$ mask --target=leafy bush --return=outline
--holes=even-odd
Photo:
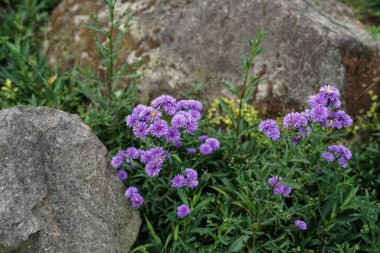
[[[136,203],[145,217],[145,222],[133,252],[313,252],[317,251],[364,252],[374,252],[380,250],[380,245],[377,239],[380,234],[378,226],[379,203],[373,201],[368,195],[359,196],[359,187],[345,169],[350,167],[351,152],[342,145],[331,145],[331,143],[342,142],[344,134],[336,130],[352,125],[352,119],[340,109],[339,90],[330,86],[321,87],[321,92],[309,99],[311,109],[300,113],[291,113],[285,116],[281,128],[274,119],[249,124],[243,116],[243,111],[260,80],[250,72],[254,60],[261,52],[259,45],[264,35],[260,34],[255,41],[249,41],[250,49],[247,56],[243,56],[244,83],[239,87],[225,85],[237,98],[238,110],[224,99],[220,99],[220,104],[230,123],[227,129],[213,130],[208,119],[204,122],[199,121],[198,131],[209,136],[217,136],[221,141],[221,150],[205,156],[199,136],[183,135],[180,140],[186,145],[179,149],[153,138],[148,138],[144,135],[154,135],[154,130],[147,130],[143,136],[134,140],[133,145],[143,149],[151,148],[158,144],[165,148],[164,163],[160,163],[159,175],[152,176],[148,166],[144,170],[140,163],[144,163],[146,150],[132,157],[126,154],[132,150],[120,151],[113,159],[113,164],[119,171],[119,175],[128,188],[125,195],[133,202],[130,186],[137,186],[140,190]],[[153,101],[147,113],[142,113],[148,108],[139,106],[127,119],[127,123],[139,137],[139,121],[147,115],[164,115],[156,120],[171,118],[157,101],[163,98],[159,98]],[[199,172],[199,184],[191,189],[174,187],[171,181],[177,173],[188,174],[182,170],[189,167]],[[183,202],[191,209],[187,217],[176,217],[176,208]],[[153,117],[145,128],[152,129],[156,121]],[[177,106],[173,114],[181,114],[181,106]],[[171,120],[167,127],[177,126],[176,120]],[[140,196],[145,197],[145,202],[141,203]],[[195,148],[189,154],[188,147]],[[126,180],[125,173],[129,175]]]
[[[36,105],[43,105],[65,110],[71,112],[76,112],[80,102],[79,90],[73,85],[60,76],[60,73],[47,68],[45,58],[41,52],[41,44],[38,38],[42,32],[42,28],[48,18],[48,13],[55,5],[59,1],[47,1],[27,0],[25,1],[12,1],[13,5],[1,11],[0,42],[0,83],[3,83],[3,88],[0,94],[1,100],[0,104],[1,108],[6,108],[19,104]],[[14,94],[14,99],[8,99],[10,92]],[[4,84],[11,84],[8,90]]]

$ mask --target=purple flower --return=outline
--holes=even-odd
[[[282,184],[278,183],[274,186],[273,190],[273,194],[276,195],[282,194],[284,190],[285,186]]]
[[[120,168],[122,167],[124,158],[118,154],[112,158],[111,163],[111,164],[113,168]]]
[[[300,220],[296,220],[295,222],[295,226],[300,229],[304,231],[307,230],[307,225],[304,221]]]
[[[334,158],[333,154],[329,152],[326,152],[322,154],[322,159],[323,157],[326,161],[331,162],[335,159]]]
[[[350,151],[345,147],[344,146],[339,144],[340,145],[332,145],[328,147],[328,151],[333,152],[334,152],[338,155],[343,157],[344,159],[349,160],[351,159],[352,155]]]
[[[339,156],[338,162],[340,166],[344,169],[347,167],[347,161],[351,159],[352,155],[350,151],[345,147],[342,145],[332,145],[328,147],[328,151],[332,153],[335,153],[338,158]]]
[[[193,100],[188,100],[188,105],[189,109],[199,111],[199,112],[202,111],[203,108],[201,103],[199,101]]]
[[[323,173],[323,169],[321,168],[317,168],[316,171],[318,174],[322,174]]]
[[[320,90],[319,95],[324,97],[326,99],[327,103],[327,105],[330,105],[334,107],[335,108],[339,108],[341,104],[340,99],[339,101],[340,94],[339,90],[336,88],[329,85],[327,85],[320,88]]]
[[[285,128],[297,128],[297,129],[305,125],[307,125],[308,121],[306,117],[304,117],[301,113],[295,112],[297,113],[290,113],[285,116],[283,120],[283,124]]]
[[[272,185],[270,186],[276,186],[274,185],[278,182],[276,181],[280,181],[284,179],[281,177],[275,176],[268,179],[268,184]]]
[[[263,121],[259,124],[259,130],[266,135],[266,137],[270,138],[274,141],[279,139],[280,137],[280,131],[276,121],[272,119],[268,119]]]
[[[187,122],[187,118],[182,114],[178,113],[176,114],[175,114],[171,120],[172,126],[176,127],[177,128],[183,128],[185,127]]]
[[[269,130],[267,129],[275,128],[279,127],[278,126],[276,121],[272,119],[268,119],[263,121],[259,124],[259,128],[260,132],[265,132]]]
[[[179,148],[183,146],[183,143],[180,141],[176,141],[174,144],[175,148]]]
[[[307,101],[310,107],[313,108],[317,106],[326,106],[327,102],[327,99],[322,95],[320,94],[316,94],[318,95],[313,95],[308,97]]]
[[[288,196],[291,194],[292,190],[292,188],[283,184],[282,184],[278,182],[283,180],[283,178],[281,177],[275,176],[268,179],[268,184],[270,184],[273,188],[273,194],[276,195],[282,194],[284,196]]]
[[[198,174],[195,170],[190,168],[186,168],[185,170],[186,178],[186,184],[190,189],[195,188],[198,184]]]
[[[168,126],[165,120],[159,120],[155,122],[150,126],[150,131],[152,135],[159,138],[160,137],[162,137],[166,135],[168,131]]]
[[[138,115],[140,121],[144,121],[153,122],[157,120],[161,119],[162,114],[156,109],[152,107],[147,107],[141,111]]]
[[[133,147],[131,147],[127,149],[126,152],[126,157],[127,157],[133,160],[139,158],[141,151]]]
[[[138,122],[138,115],[134,114],[130,114],[132,115],[128,115],[126,118],[126,123],[128,127],[132,128],[134,125],[135,124]]]
[[[208,139],[208,136],[204,135],[201,135],[201,137],[200,135],[198,139],[201,141],[206,141],[204,140]]]
[[[183,204],[177,207],[177,211],[176,215],[180,218],[188,217],[191,212],[190,208],[187,205]]]
[[[210,145],[213,150],[214,151],[218,149],[219,149],[220,145],[219,141],[217,139],[213,138],[209,138],[207,139],[206,139],[205,143],[209,145]]]
[[[186,180],[184,176],[179,174],[178,174],[171,180],[172,186],[172,187],[177,188],[183,187],[186,183]]]
[[[126,171],[121,170],[121,172],[120,170],[117,174],[120,180],[122,181],[126,181],[128,177],[128,175]]]
[[[292,138],[292,143],[294,146],[297,145],[301,138],[302,137],[296,136]]]
[[[152,162],[153,163],[148,163],[145,168],[145,170],[148,176],[153,177],[154,177],[158,176],[162,168],[159,164]]]
[[[270,129],[265,133],[266,137],[271,138],[273,142],[274,141],[275,141],[279,139],[280,137],[280,132],[279,128],[274,128]]]
[[[194,120],[199,121],[201,118],[201,113],[199,111],[195,110],[189,110],[189,112]]]
[[[175,105],[176,103],[176,99],[175,99],[171,96],[167,95],[163,95],[158,97],[151,102],[151,105],[154,107],[159,107],[167,105]]]
[[[344,111],[342,110],[340,110],[335,112],[331,115],[333,115],[331,127],[333,128],[340,129],[344,127],[346,127],[351,126],[353,121],[349,115]]]
[[[177,102],[177,110],[181,111],[182,110],[187,110],[189,109],[188,100],[181,100]]]
[[[187,151],[187,153],[191,153],[192,154],[196,153],[196,149],[194,148],[188,148]]]
[[[133,111],[132,114],[139,115],[141,111],[142,112],[145,108],[146,110],[147,106],[140,104],[136,106]]]
[[[165,137],[165,140],[168,142],[175,142],[179,140],[181,136],[180,131],[175,127],[169,127]]]
[[[185,128],[185,132],[189,133],[190,134],[194,135],[197,130],[198,126],[198,123],[191,117],[189,118],[188,118],[184,127]]]
[[[285,196],[290,196],[291,192],[292,192],[292,188],[288,186],[284,186],[283,189],[282,195]]]
[[[310,114],[311,118],[311,120],[316,122],[322,125],[323,126],[327,126],[328,122],[329,110],[328,108],[322,105],[318,105],[314,107],[313,107]]]
[[[342,157],[341,156],[338,160],[339,165],[344,169],[346,169],[347,165],[347,163],[346,159],[345,159]]]
[[[132,195],[130,199],[133,206],[133,207],[137,208],[141,206],[143,204],[144,200],[142,196],[138,193],[136,193]]]
[[[140,122],[136,123],[133,127],[133,131],[136,136],[142,138],[146,137],[149,133],[149,129],[147,124],[143,122]]]
[[[187,177],[198,177],[198,175],[197,171],[191,168],[187,168],[184,170]]]
[[[203,144],[201,144],[199,148],[200,152],[204,155],[208,155],[212,153],[213,151],[212,147],[209,145],[205,143]]]
[[[138,193],[138,189],[137,188],[132,186],[133,187],[128,187],[124,194],[126,198],[131,198],[134,194]]]

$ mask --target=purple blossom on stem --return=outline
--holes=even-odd
[[[160,165],[160,164],[155,163],[151,162],[153,163],[148,163],[145,168],[145,170],[148,176],[153,177],[154,177],[158,176],[162,168]]]
[[[329,152],[326,152],[322,154],[322,158],[329,162],[331,162],[335,159],[334,158],[333,154]]]
[[[168,131],[168,126],[165,120],[159,120],[155,122],[150,126],[150,131],[152,135],[159,138],[160,137],[162,137],[166,135]]]
[[[191,153],[192,154],[196,153],[196,149],[194,148],[188,148],[187,151],[187,153]]]
[[[121,172],[120,170],[117,174],[120,180],[122,181],[126,181],[128,177],[128,175],[126,171],[121,170]]]
[[[340,93],[338,89],[334,87],[329,85],[326,85],[320,88],[320,90],[319,95],[325,98],[327,102],[328,107],[330,105],[334,107],[335,108],[339,108],[341,105],[341,103],[339,99],[340,95]]]
[[[141,151],[133,147],[131,147],[127,149],[126,152],[126,157],[131,159],[134,160],[138,158],[139,158]]]
[[[143,122],[140,122],[136,123],[133,127],[133,131],[136,136],[142,138],[146,137],[149,133],[149,129],[147,124]]]
[[[112,167],[115,168],[121,168],[123,164],[123,157],[122,157],[118,154],[112,158],[111,163]]]
[[[334,111],[333,115],[331,127],[333,128],[340,129],[344,127],[347,127],[352,125],[353,121],[349,115],[344,111],[343,110],[339,110],[335,112]]]
[[[180,141],[176,141],[174,144],[175,148],[179,148],[183,146],[183,143]]]
[[[321,94],[317,94],[315,95],[309,96],[307,100],[308,104],[309,104],[310,108],[313,108],[317,106],[326,106],[327,102],[326,98],[322,95]]]
[[[323,126],[327,126],[328,124],[329,109],[326,107],[322,105],[318,105],[314,107],[311,110],[310,117],[311,115],[311,120],[320,124]]]
[[[295,222],[295,226],[301,230],[306,231],[307,229],[307,225],[304,221],[300,220],[296,220]]]
[[[198,174],[194,169],[190,168],[186,168],[185,170],[186,178],[186,184],[190,189],[195,188],[198,184]]]
[[[204,155],[210,155],[213,151],[212,147],[209,145],[205,143],[201,144],[199,148],[200,152]]]
[[[138,189],[136,187],[130,186],[132,187],[128,187],[124,194],[126,198],[130,198],[136,193],[138,193]]]
[[[178,205],[176,214],[179,218],[183,218],[189,216],[191,212],[190,208],[187,205],[183,204],[179,206]]]
[[[132,195],[130,199],[133,206],[133,207],[137,208],[141,206],[143,204],[144,200],[142,196],[138,193],[136,193]]]
[[[198,139],[201,141],[206,141],[204,140],[208,139],[208,136],[204,135],[201,135],[201,137],[200,135]]]
[[[280,137],[280,131],[276,121],[272,119],[268,119],[263,121],[259,124],[259,130],[266,135],[266,137],[270,138],[274,141],[278,140]]]
[[[214,138],[210,138],[206,139],[205,143],[209,145],[213,150],[214,151],[220,148],[220,144],[218,140]]]
[[[308,121],[306,117],[304,117],[301,113],[295,112],[297,113],[290,113],[285,116],[283,120],[283,124],[285,128],[297,128],[297,129],[305,125],[307,125]]]
[[[174,188],[178,188],[182,187],[186,184],[186,180],[184,176],[179,174],[177,174],[171,181],[173,189]]]
[[[165,140],[168,142],[175,142],[179,140],[181,136],[180,132],[177,128],[172,126],[173,127],[169,127],[165,137]]]

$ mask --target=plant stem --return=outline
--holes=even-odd
[[[113,112],[112,103],[112,87],[113,75],[114,61],[113,54],[114,56],[113,47],[113,41],[114,21],[114,15],[115,1],[112,1],[110,11],[111,25],[108,36],[109,42],[109,63],[107,76],[108,74],[107,83],[107,91],[108,109],[108,113],[111,118],[111,129],[113,132],[114,128]]]

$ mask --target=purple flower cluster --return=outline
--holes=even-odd
[[[275,176],[268,179],[268,184],[270,184],[273,188],[273,193],[274,195],[278,195],[280,194],[284,196],[289,196],[291,193],[292,192],[292,188],[283,184],[282,184],[278,182],[283,180],[283,178],[281,177]]]
[[[259,128],[260,132],[264,133],[266,137],[270,138],[274,141],[278,140],[280,137],[280,130],[278,126],[276,121],[272,119],[268,119],[263,121],[259,124]]]
[[[183,204],[181,204],[181,205],[177,207],[177,211],[176,215],[180,218],[184,218],[190,215],[191,211],[191,210],[187,205]]]
[[[125,192],[124,196],[131,201],[131,204],[136,208],[140,207],[143,203],[144,202],[144,198],[140,195],[137,188],[132,186],[132,187],[127,188],[127,190]]]
[[[337,159],[340,166],[344,169],[347,167],[347,161],[351,159],[352,155],[350,151],[345,147],[342,145],[332,145],[328,147],[328,152],[323,153],[322,156],[327,162],[331,162]]]
[[[345,111],[341,110],[334,110],[340,108],[341,104],[340,99],[340,93],[338,89],[329,85],[326,85],[321,88],[318,94],[310,96],[308,99],[308,103],[310,107],[308,113],[310,120],[319,124],[324,127],[331,127],[337,129],[341,129],[345,127],[351,126],[353,121],[349,115]]]
[[[203,141],[204,143],[200,145],[199,150],[203,155],[209,155],[220,148],[220,143],[217,139],[213,138],[208,138],[207,136],[203,135],[199,137],[199,140]]]
[[[192,189],[196,187],[198,184],[199,183],[198,178],[198,174],[194,169],[190,168],[186,168],[185,171],[185,176],[178,174],[171,180],[172,186],[172,187],[176,188],[180,188],[186,186]]]
[[[141,152],[141,154],[140,159],[142,163],[146,165],[145,170],[148,176],[153,177],[157,177],[162,169],[163,164],[166,158],[170,157],[170,153],[166,152],[163,148],[159,147],[154,147],[154,148],[144,151]]]
[[[307,229],[307,225],[304,221],[300,220],[296,220],[295,222],[295,226],[301,230],[306,231]]]
[[[194,135],[198,127],[198,122],[201,118],[202,105],[199,101],[191,100],[183,100],[177,101],[172,97],[167,95],[163,95],[151,101],[151,106],[139,105],[135,107],[131,115],[127,116],[126,121],[128,127],[132,128],[133,132],[137,137],[144,138],[150,135],[157,138],[163,138],[168,142],[174,143],[180,140],[181,135],[181,131]],[[164,113],[165,114],[171,117],[170,123],[162,118]]]
[[[194,135],[198,128],[198,122],[201,118],[202,105],[199,101],[191,100],[183,100],[177,101],[172,96],[163,95],[153,100],[150,106],[140,104],[135,107],[130,115],[126,116],[126,125],[133,130],[134,135],[140,138],[152,137],[161,139],[168,143],[172,143],[175,148],[179,148],[184,145],[181,140],[181,136],[185,133]],[[128,173],[122,168],[125,163],[132,168],[136,167],[137,159],[145,166],[145,173],[150,177],[157,177],[162,170],[165,160],[172,155],[163,148],[158,146],[145,150],[141,150],[131,147],[126,150],[121,150],[112,158],[111,165],[115,168],[119,169],[118,176],[122,181],[128,180]],[[198,184],[198,174],[194,169],[188,168],[184,170],[184,175],[178,174],[172,178],[171,183],[174,188],[187,187],[191,189],[195,188]],[[204,135],[199,138],[203,143],[199,149],[202,154],[210,154],[221,147],[218,140],[214,138],[209,138]],[[136,187],[129,187],[125,193],[125,195],[131,202],[134,207],[138,207],[142,205],[144,201],[143,197],[139,193]],[[184,205],[178,207],[177,214],[180,218],[187,217],[190,213],[190,209]],[[197,150],[191,146],[186,151],[191,154],[195,154]]]

